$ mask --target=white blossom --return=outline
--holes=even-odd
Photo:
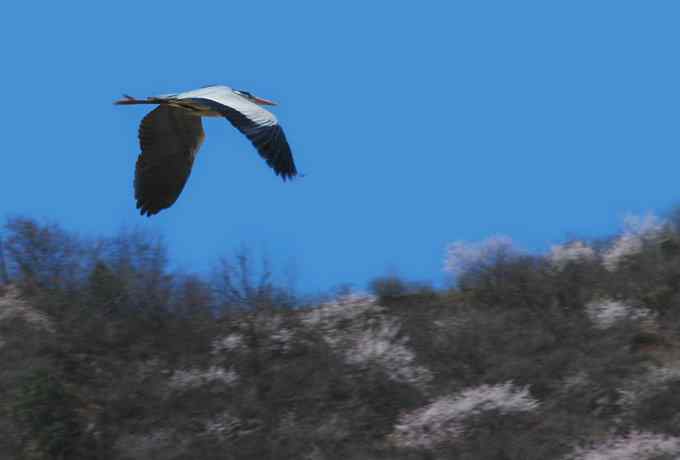
[[[553,245],[548,256],[548,259],[557,269],[562,270],[567,265],[574,262],[590,260],[594,259],[596,255],[594,250],[580,241],[574,241],[564,245]]]
[[[115,446],[116,450],[122,453],[124,458],[139,459],[154,458],[158,458],[159,453],[167,449],[172,449],[176,452],[181,452],[183,447],[182,443],[178,441],[177,434],[174,430],[162,429],[158,429],[145,433],[136,433],[126,434],[117,439]]]
[[[414,384],[426,383],[432,379],[431,373],[423,367],[415,365],[416,356],[406,345],[407,341],[405,337],[398,338],[400,326],[397,320],[383,320],[376,329],[369,329],[358,332],[351,339],[351,346],[345,351],[346,361],[351,364],[358,365],[368,364],[380,366],[392,380]]]
[[[44,313],[36,309],[20,298],[20,293],[15,287],[9,286],[3,296],[0,296],[0,322],[17,318],[22,320],[39,329],[52,333],[55,331],[54,325],[48,316]]]
[[[444,271],[454,274],[460,274],[480,264],[489,263],[504,255],[513,254],[517,252],[510,237],[502,235],[496,235],[479,242],[471,243],[460,241],[450,243],[447,247],[444,267]]]
[[[564,460],[646,460],[662,455],[673,455],[680,454],[680,438],[646,432],[632,432],[627,435],[611,437],[586,449],[579,448],[572,453],[566,456]]]
[[[624,230],[626,234],[649,235],[657,234],[663,229],[665,222],[657,216],[652,213],[647,213],[646,215],[642,216],[631,214],[626,215],[624,218]]]
[[[277,351],[284,352],[288,352],[292,349],[293,340],[295,336],[292,330],[288,328],[281,326],[271,331],[269,336],[270,342],[270,348]]]
[[[625,319],[634,320],[651,317],[653,312],[645,308],[634,307],[615,300],[607,299],[601,299],[589,302],[586,306],[586,313],[595,326],[601,329],[609,328],[619,321]]]
[[[635,410],[644,400],[667,389],[671,383],[680,381],[680,362],[668,363],[662,367],[658,366],[652,366],[645,372],[625,381],[617,391],[619,395],[619,399],[617,403],[624,411],[629,412]]]
[[[328,441],[341,442],[346,441],[351,435],[351,421],[344,417],[336,413],[323,418],[323,422],[314,430],[316,436],[321,439]]]
[[[329,327],[335,327],[339,322],[346,321],[351,321],[360,316],[370,313],[383,311],[383,309],[376,304],[376,296],[351,294],[347,296],[342,296],[331,302],[325,303],[317,307],[305,312],[302,318],[302,322],[309,326],[318,326],[322,328]]]
[[[169,386],[176,389],[183,389],[199,387],[206,384],[218,382],[228,385],[235,383],[238,379],[238,374],[232,369],[227,370],[217,366],[212,366],[207,369],[176,370],[171,377],[169,382]]]
[[[640,252],[642,248],[642,240],[639,236],[625,234],[618,238],[612,247],[608,251],[603,254],[603,264],[607,270],[614,271],[618,268],[620,264],[625,258]]]
[[[431,372],[422,366],[416,365],[416,355],[407,345],[408,337],[399,337],[400,329],[399,321],[384,314],[386,309],[376,304],[375,296],[358,295],[342,296],[336,300],[304,313],[302,317],[303,324],[322,332],[325,340],[332,348],[342,355],[347,363],[358,366],[378,366],[392,380],[416,385],[425,384],[433,378]]]
[[[615,271],[626,257],[639,253],[642,249],[644,241],[655,238],[663,229],[664,222],[654,215],[650,213],[644,216],[628,215],[624,218],[624,230],[622,234],[614,243],[611,248],[603,254],[603,264],[606,269],[610,271]]]
[[[244,340],[242,334],[233,333],[224,337],[213,340],[211,354],[217,354],[225,352],[230,352],[235,350],[243,346]]]
[[[237,437],[242,426],[242,421],[237,417],[227,412],[223,412],[205,422],[205,433],[211,435],[218,437],[222,440]]]
[[[443,443],[455,441],[457,437],[465,431],[465,418],[490,410],[496,410],[503,414],[534,411],[540,403],[531,397],[527,387],[517,387],[510,382],[494,385],[483,385],[467,389],[451,396],[443,397],[420,409],[401,415],[389,438],[392,443],[400,447],[421,448],[432,448]]]
[[[581,387],[589,383],[590,379],[587,373],[583,371],[579,371],[565,377],[558,391],[562,393],[567,393],[572,390],[576,388]]]

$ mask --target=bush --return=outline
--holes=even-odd
[[[24,427],[28,442],[35,442],[39,452],[46,454],[48,458],[73,458],[78,446],[82,431],[75,412],[76,404],[75,399],[66,390],[63,384],[46,369],[38,369],[31,372],[19,386],[19,395],[14,405],[14,415],[18,421]]]

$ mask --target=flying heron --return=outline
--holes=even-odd
[[[134,185],[136,205],[142,215],[151,216],[171,206],[178,198],[186,183],[196,156],[205,136],[202,125],[201,117],[224,117],[251,141],[258,152],[283,180],[292,179],[297,173],[290,148],[283,131],[274,115],[259,106],[276,104],[269,100],[257,97],[246,91],[235,90],[226,86],[210,86],[186,92],[138,99],[126,95],[113,103],[119,105],[152,104],[159,105],[142,119],[138,134],[141,151],[136,163]]]

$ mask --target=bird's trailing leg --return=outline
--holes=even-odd
[[[154,97],[150,97],[145,99],[137,99],[131,96],[124,94],[122,99],[114,101],[114,105],[124,105],[147,104],[160,104],[166,102],[164,99]]]

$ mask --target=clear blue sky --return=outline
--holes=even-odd
[[[266,250],[279,268],[295,260],[301,290],[314,291],[345,282],[361,287],[373,277],[393,271],[413,280],[441,281],[445,243],[455,240],[479,240],[496,233],[507,234],[526,249],[540,251],[570,235],[601,236],[617,231],[623,214],[666,210],[680,198],[680,62],[678,58],[680,4],[676,2],[589,1],[339,2],[240,2],[4,2],[0,9],[3,158],[0,174],[0,216],[17,213],[50,220],[87,235],[114,233],[123,226],[149,228],[164,235],[179,268],[201,271],[242,244]],[[303,179],[283,184],[263,162],[246,139],[224,120],[206,120],[207,137],[185,191],[173,207],[150,219],[137,216],[132,195],[133,166],[138,152],[137,127],[146,107],[115,107],[110,103],[124,93],[141,96],[186,90],[219,82],[280,102],[275,112],[285,129]]]

